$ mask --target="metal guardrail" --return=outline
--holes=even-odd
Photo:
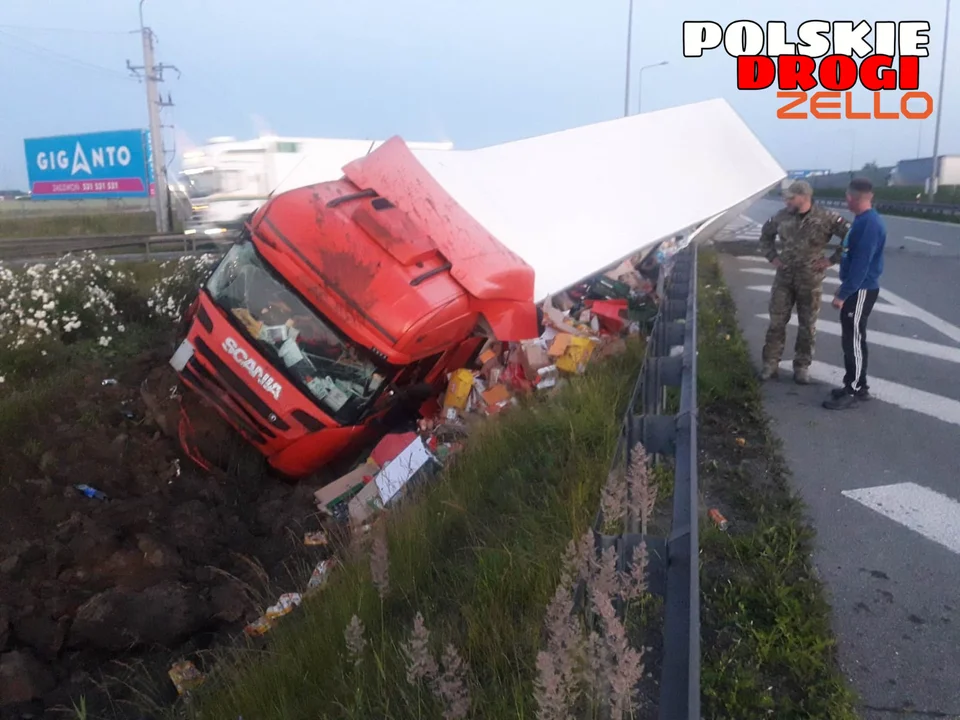
[[[87,251],[115,251],[128,249],[141,252],[148,261],[154,253],[169,252],[195,253],[200,249],[211,247],[230,239],[227,235],[214,236],[174,234],[154,235],[121,235],[35,238],[0,238],[0,260],[26,260],[58,257],[71,253]]]
[[[664,284],[661,305],[650,334],[643,364],[624,417],[611,471],[623,471],[629,467],[633,446],[639,441],[655,462],[669,456],[674,459],[674,486],[671,527],[667,537],[643,536],[639,518],[628,516],[625,531],[617,536],[602,535],[604,520],[601,509],[593,527],[600,552],[614,545],[623,570],[628,570],[634,547],[645,541],[649,559],[648,591],[664,596],[664,651],[660,679],[659,720],[700,720],[700,668],[699,501],[697,462],[697,246],[692,237],[690,244],[676,255]],[[679,389],[679,410],[668,415],[667,388]]]
[[[872,206],[879,212],[905,213],[925,215],[960,216],[960,205],[902,202],[875,200]],[[827,198],[817,197],[816,201],[824,206],[846,208],[846,200],[835,198]]]

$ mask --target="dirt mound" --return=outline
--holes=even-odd
[[[219,635],[239,628],[275,599],[276,588],[298,588],[311,561],[301,543],[303,532],[320,529],[311,500],[316,483],[289,486],[266,472],[262,458],[208,412],[190,408],[199,445],[205,456],[224,472],[206,473],[184,457],[176,440],[179,401],[175,377],[162,354],[147,354],[109,384],[94,375],[64,389],[45,426],[35,428],[23,448],[2,448],[2,477],[17,478],[0,484],[0,718],[36,717],[73,704],[82,694],[100,717],[142,717],[142,713],[105,700],[124,696],[125,668],[143,665],[161,680],[172,658],[210,646]],[[75,485],[85,484],[105,494],[108,500],[84,495]],[[166,694],[174,695],[172,684],[160,682]]]

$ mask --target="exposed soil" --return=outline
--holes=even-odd
[[[321,529],[311,498],[320,481],[289,485],[266,472],[262,458],[208,412],[190,409],[203,455],[226,472],[210,474],[184,457],[176,439],[179,400],[170,396],[176,382],[165,353],[150,353],[127,365],[115,385],[102,385],[103,377],[90,375],[79,384],[64,388],[58,406],[20,449],[2,447],[2,477],[15,479],[0,483],[0,718],[59,717],[84,695],[91,717],[144,717],[144,703],[164,704],[177,694],[165,674],[171,662],[210,647],[219,638],[230,637],[276,598],[277,591],[298,590],[324,550],[302,547],[303,533]],[[108,495],[108,501],[86,497],[73,486],[83,482]]]

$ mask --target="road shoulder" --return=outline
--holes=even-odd
[[[698,356],[700,472],[702,496],[709,510],[719,512],[730,525],[721,531],[713,511],[711,525],[701,534],[704,718],[744,718],[751,717],[855,719],[854,701],[839,669],[824,591],[810,560],[813,537],[801,504],[790,489],[788,472],[763,410],[761,391],[752,366],[748,345],[738,326],[732,297],[725,286],[715,253],[701,253]]]

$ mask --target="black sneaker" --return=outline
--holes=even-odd
[[[868,388],[864,387],[854,391],[854,396],[861,401],[869,401],[872,397],[869,392]],[[835,400],[839,399],[848,394],[846,389],[842,387],[831,390],[831,399]]]
[[[855,408],[860,402],[855,395],[844,392],[840,397],[834,397],[831,392],[831,398],[823,402],[823,407],[830,410],[842,410]]]

